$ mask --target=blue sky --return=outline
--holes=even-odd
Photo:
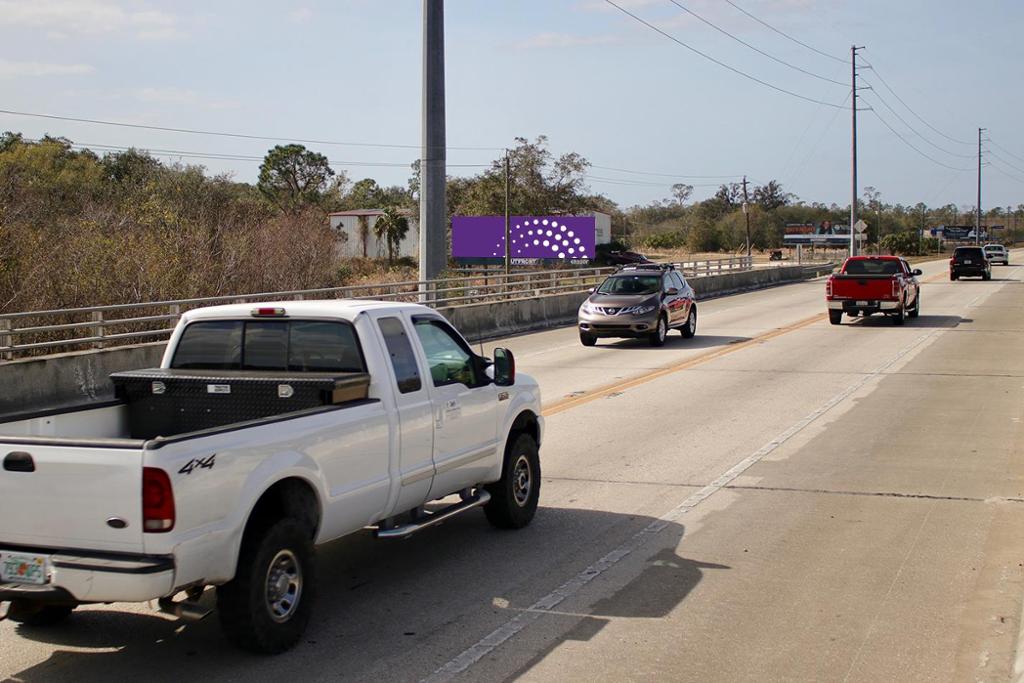
[[[782,94],[704,60],[599,0],[449,0],[446,4],[448,141],[451,146],[495,148],[449,151],[450,164],[486,164],[517,136],[548,135],[553,153],[577,151],[597,166],[642,171],[648,175],[593,168],[590,187],[625,206],[667,197],[672,182],[690,182],[701,199],[723,178],[683,178],[748,174],[756,183],[775,178],[805,201],[849,203],[849,112]],[[420,0],[344,0],[290,3],[179,0],[0,0],[0,109],[259,135],[415,146],[420,141],[421,7]],[[851,43],[867,46],[862,55],[918,116],[951,138],[971,143],[979,125],[989,128],[997,156],[987,170],[983,206],[1024,204],[1024,137],[1017,123],[1024,108],[1019,49],[1024,3],[1004,0],[733,0],[743,9],[824,52],[846,59]],[[863,105],[870,105],[911,143],[952,171],[906,147],[869,110],[860,114],[860,182],[891,202],[974,205],[975,149],[925,127],[866,69]],[[667,0],[616,0],[618,4],[700,51],[765,81],[812,99],[841,104],[849,89],[782,66],[717,32]],[[259,157],[274,143],[113,127],[0,115],[0,130],[67,136],[78,143]],[[801,47],[753,21],[723,0],[676,0],[680,4],[771,55],[828,79],[849,82],[849,66]],[[416,149],[310,145],[335,161],[404,164],[400,166],[343,166],[353,180],[370,176],[385,184],[405,183]],[[189,158],[215,172],[232,172],[239,180],[254,181],[259,161]],[[885,101],[914,128],[909,130],[878,98]],[[472,173],[474,168],[450,168],[452,174]]]

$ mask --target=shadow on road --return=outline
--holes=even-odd
[[[922,314],[917,318],[907,318],[904,327],[911,328],[954,328],[963,323],[970,323],[974,321],[954,315],[928,315]],[[855,318],[843,317],[843,325],[853,328],[895,327],[894,322],[890,317],[881,314],[877,314],[866,318],[862,317]]]
[[[698,332],[695,337],[688,339],[684,338],[676,331],[671,331],[667,338],[664,347],[651,347],[647,339],[600,339],[594,349],[607,349],[644,348],[656,351],[668,350],[691,349],[697,350],[724,346],[749,341],[749,337],[736,336],[702,335]]]
[[[494,628],[495,616],[504,623],[652,523],[654,518],[592,510],[541,507],[532,526],[518,532],[496,531],[478,513],[464,515],[403,542],[375,541],[366,534],[347,538],[318,549],[317,567],[320,585],[313,617],[303,643],[276,658],[253,656],[230,647],[219,631],[216,614],[197,624],[185,624],[149,613],[116,611],[118,606],[80,609],[64,624],[46,629],[5,625],[4,650],[23,660],[45,646],[49,657],[16,673],[0,664],[0,679],[26,682],[68,680],[79,682],[119,680],[173,681],[188,680],[417,680]],[[700,582],[706,570],[729,568],[676,555],[685,527],[672,523],[650,537],[628,557],[646,559],[641,571],[626,568],[627,562],[607,570],[601,583],[615,592],[595,603],[585,616],[553,612],[543,618],[565,626],[541,657],[566,639],[590,639],[612,618],[660,618],[678,607]],[[213,590],[203,597],[213,605]]]

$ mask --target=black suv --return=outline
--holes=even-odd
[[[684,338],[693,337],[696,331],[697,315],[694,291],[681,275],[672,265],[650,263],[624,267],[610,276],[584,301],[579,310],[578,325],[581,344],[592,347],[599,338],[609,337],[624,338],[647,338],[652,346],[663,346],[669,329],[678,329]]]
[[[955,281],[964,276],[979,276],[984,280],[991,280],[991,265],[981,246],[960,246],[955,249],[949,264],[950,280]]]

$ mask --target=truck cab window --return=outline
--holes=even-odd
[[[170,367],[178,369],[314,372],[365,372],[365,364],[355,331],[349,323],[306,320],[253,321],[197,321],[185,327]]]
[[[478,385],[472,354],[449,329],[447,325],[437,320],[427,318],[415,319],[415,330],[424,349],[434,386],[441,386],[458,383],[462,383],[469,387],[474,387]]]
[[[184,331],[178,343],[172,364],[172,368],[187,369],[237,370],[242,368],[242,344],[244,321],[205,321],[191,324]]]
[[[422,384],[416,359],[411,344],[401,320],[393,317],[379,318],[378,325],[384,338],[385,342],[395,375],[398,389],[400,393],[409,393],[418,391],[422,388]]]

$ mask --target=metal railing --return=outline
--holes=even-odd
[[[583,292],[601,282],[615,267],[592,267],[573,269],[555,269],[507,274],[495,272],[425,281],[408,281],[311,289],[205,297],[186,299],[0,314],[0,359],[5,360],[85,346],[100,349],[149,341],[169,336],[182,313],[190,309],[220,304],[260,302],[269,300],[352,299],[421,302],[434,307],[454,306]],[[673,264],[687,277],[697,277],[753,268],[749,257],[732,257],[723,259],[684,262]]]

